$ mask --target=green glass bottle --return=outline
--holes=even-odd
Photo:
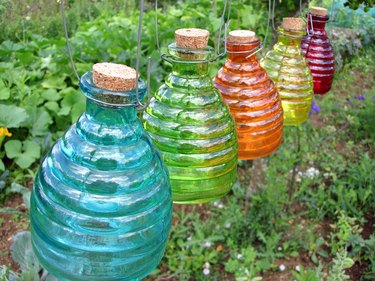
[[[206,202],[220,198],[229,192],[236,179],[237,169],[237,154],[238,148],[234,124],[228,108],[222,100],[220,93],[213,86],[212,80],[208,73],[209,59],[213,52],[212,47],[207,47],[208,31],[197,29],[182,29],[176,31],[176,42],[168,47],[173,70],[166,79],[165,84],[161,86],[150,103],[143,116],[144,126],[149,133],[153,141],[158,148],[169,171],[174,203],[199,203]]]
[[[313,82],[309,67],[304,57],[300,46],[303,35],[305,35],[305,30],[303,27],[303,20],[298,18],[284,18],[282,26],[278,28],[278,32],[279,36],[278,41],[274,46],[265,56],[261,61],[261,65],[267,72],[269,76],[275,83],[281,99],[284,113],[284,125],[299,125],[303,123],[307,120],[313,96]]]

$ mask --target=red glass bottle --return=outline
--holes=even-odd
[[[239,147],[239,159],[246,160],[254,159],[266,156],[270,154],[278,148],[282,141],[283,113],[279,96],[276,87],[265,71],[261,66],[254,53],[260,45],[260,40],[256,37],[254,32],[243,30],[237,30],[229,33],[229,37],[226,44],[228,52],[228,59],[219,71],[214,79],[214,85],[220,92],[224,100],[228,105],[235,120]]]
[[[313,83],[314,93],[317,94],[323,95],[328,92],[331,88],[335,71],[334,67],[335,63],[333,50],[325,30],[325,26],[329,18],[327,14],[327,9],[319,7],[312,7],[307,15],[308,23],[308,34],[302,38],[301,49],[309,65],[313,79]]]

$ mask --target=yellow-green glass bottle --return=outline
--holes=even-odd
[[[305,30],[303,27],[303,20],[298,18],[284,18],[282,25],[278,29],[278,41],[273,47],[265,56],[261,61],[261,65],[267,72],[269,76],[275,83],[281,99],[284,113],[284,125],[292,125],[297,126],[303,123],[307,120],[313,96],[313,82],[309,67],[303,55],[300,47],[302,38],[305,34]]]
[[[237,158],[238,148],[234,122],[227,106],[223,101],[219,92],[213,86],[212,80],[208,73],[209,59],[213,52],[211,47],[206,47],[191,49],[178,46],[176,36],[176,43],[168,45],[169,57],[168,61],[172,62],[172,71],[166,79],[165,84],[161,86],[145,111],[143,117],[145,128],[159,150],[168,169],[171,183],[173,202],[183,204],[188,204],[208,202],[222,197],[228,193],[236,180],[237,170]],[[194,29],[189,29],[192,33],[201,31]]]

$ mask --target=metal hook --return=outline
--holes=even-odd
[[[221,24],[219,29],[218,40],[218,49],[214,58],[202,60],[192,61],[186,62],[189,63],[200,63],[211,62],[215,61],[225,55],[227,51],[225,44],[226,40],[226,35],[230,22],[230,16],[231,10],[232,0],[225,0],[224,5],[223,12],[221,16]],[[162,59],[169,62],[177,62],[184,63],[184,61],[175,60],[174,58],[169,55],[165,54],[161,51],[159,40],[158,21],[158,0],[155,0],[155,31],[156,43],[159,54]],[[221,36],[223,25],[224,27],[224,52],[220,53]],[[225,16],[227,13],[227,21],[225,21]]]
[[[311,34],[307,23],[306,27],[306,31],[308,36],[312,37],[314,34],[314,29],[313,22],[311,14],[308,14],[308,20],[310,20],[311,30]]]

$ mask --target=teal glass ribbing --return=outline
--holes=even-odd
[[[135,91],[121,92],[114,92],[98,88],[93,84],[91,71],[81,78],[80,87],[87,97],[86,111],[54,146],[44,160],[35,179],[31,200],[30,218],[31,222],[32,243],[38,258],[43,266],[53,275],[61,280],[85,280],[94,281],[139,280],[146,276],[159,264],[164,252],[171,223],[172,202],[168,173],[159,155],[137,117],[137,110],[133,107],[120,107],[126,103],[136,104]],[[145,95],[145,83],[140,81],[139,92],[141,96]]]
[[[234,124],[228,108],[224,103],[219,92],[213,86],[212,80],[208,73],[208,62],[204,61],[212,52],[212,48],[201,50],[181,50],[172,43],[169,47],[169,53],[173,58],[172,71],[166,79],[165,84],[159,88],[143,116],[145,128],[149,133],[155,144],[159,149],[169,172],[172,190],[173,202],[178,203],[202,203],[220,198],[229,192],[236,179],[237,167],[237,154],[238,148]]]

